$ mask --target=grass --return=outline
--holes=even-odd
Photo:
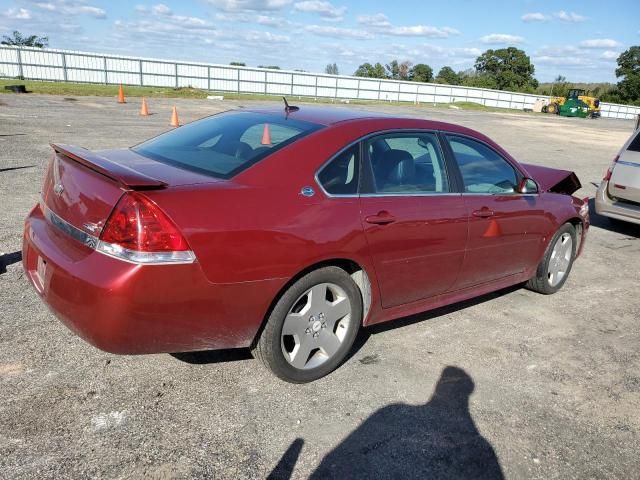
[[[24,84],[29,92],[36,94],[43,94],[67,96],[94,96],[117,97],[119,85],[87,84],[63,82],[55,82],[10,80],[2,79],[0,83],[0,94],[12,94],[3,87],[9,85]],[[222,95],[225,99],[246,100],[263,100],[281,101],[282,97],[274,95],[244,94],[229,92],[211,92],[189,87],[172,88],[156,87],[124,86],[125,94],[128,97],[169,98],[186,98],[203,99],[210,95]],[[398,105],[406,107],[417,106],[421,107],[450,108],[454,106],[462,110],[493,112],[521,112],[517,110],[485,106],[473,102],[437,103],[421,103],[417,105],[409,102],[396,102],[369,100],[357,100],[349,99],[348,103],[354,105]],[[332,103],[345,104],[346,100],[339,99],[302,97],[290,96],[289,98],[297,99],[301,103]]]

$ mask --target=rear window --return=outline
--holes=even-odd
[[[320,125],[262,113],[234,111],[212,116],[180,127],[134,147],[135,152],[158,161],[201,173],[222,178],[231,178],[272,153],[320,128]]]
[[[638,133],[632,141],[627,149],[627,150],[636,152],[640,152],[640,130]]]

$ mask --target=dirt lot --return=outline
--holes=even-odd
[[[37,200],[52,141],[98,148],[129,146],[167,129],[173,100],[154,100],[150,106],[153,117],[139,118],[137,101],[121,106],[111,99],[8,95],[0,97],[0,250],[5,268],[0,265],[0,478],[263,478],[273,472],[275,478],[339,477],[428,478],[480,476],[491,478],[640,478],[640,299],[640,228],[616,228],[594,214],[584,256],[577,262],[563,291],[548,297],[518,288],[362,332],[351,359],[331,376],[309,385],[295,386],[276,380],[246,351],[134,357],[116,356],[98,351],[72,334],[47,310],[24,278],[19,260],[23,217]],[[522,161],[575,170],[585,186],[579,194],[592,197],[605,169],[633,128],[630,121],[565,119],[552,116],[471,112],[410,106],[388,107],[375,109],[460,123],[488,134]],[[250,103],[175,99],[183,122],[219,111]]]

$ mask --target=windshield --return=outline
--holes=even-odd
[[[318,129],[322,126],[275,115],[251,112],[233,111],[216,115],[188,124],[133,147],[133,151],[157,161],[221,178],[230,178],[272,153]]]

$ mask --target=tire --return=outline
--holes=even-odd
[[[529,289],[542,294],[552,294],[560,290],[566,281],[570,273],[575,258],[577,242],[576,239],[576,231],[573,225],[569,223],[565,223],[558,230],[553,237],[542,260],[537,268],[535,276],[530,279],[525,286]],[[568,239],[571,239],[571,244],[566,247]]]
[[[262,361],[266,367],[283,380],[293,383],[307,383],[318,379],[330,373],[344,361],[354,342],[362,320],[362,297],[359,289],[348,273],[340,268],[331,266],[318,269],[307,274],[291,285],[277,301],[253,350],[254,355]]]

